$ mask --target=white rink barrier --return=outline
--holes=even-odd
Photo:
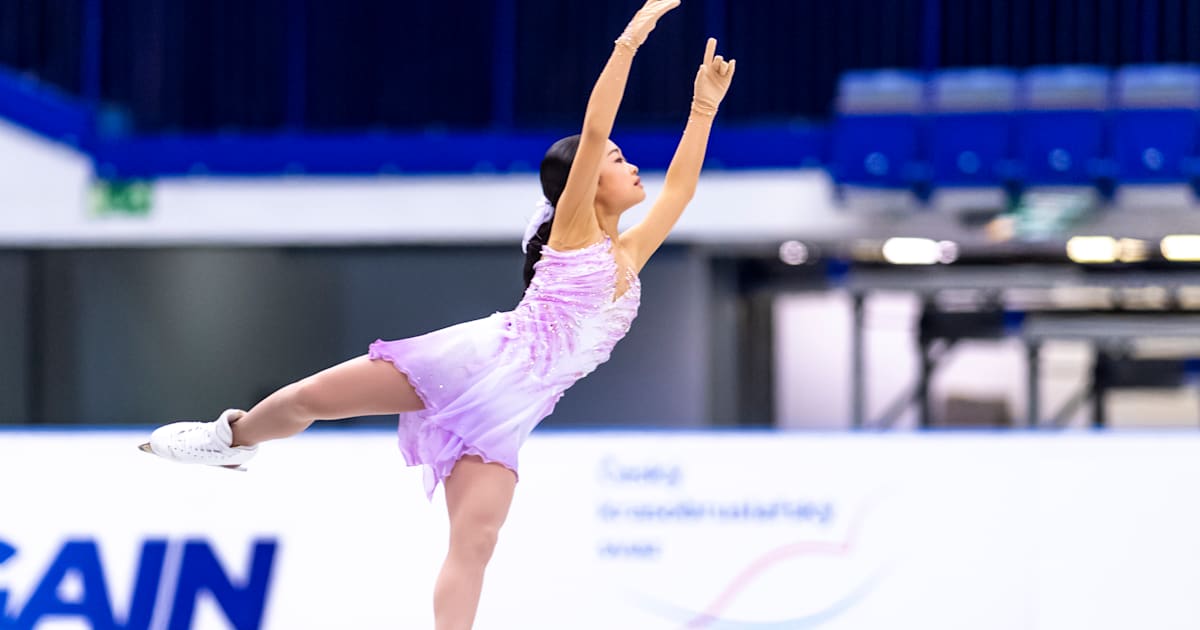
[[[944,434],[538,433],[522,452],[522,481],[487,577],[476,628],[483,630],[829,629],[1107,630],[1200,629],[1200,435],[1192,433],[1092,434]],[[0,431],[0,629],[208,629],[432,629],[431,592],[447,538],[443,496],[425,501],[419,469],[405,469],[390,432],[319,430],[265,446],[247,473],[176,465],[136,452],[143,431]]]

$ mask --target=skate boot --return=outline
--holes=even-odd
[[[215,422],[178,422],[162,426],[153,431],[149,441],[139,446],[141,450],[175,462],[203,464],[241,470],[243,465],[255,455],[258,446],[231,446],[233,435],[230,421],[243,415],[245,411],[230,409],[223,412]]]

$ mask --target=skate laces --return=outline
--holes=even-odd
[[[232,447],[222,443],[216,432],[215,423],[197,423],[193,426],[182,428],[171,436],[167,445],[175,456],[182,456],[194,459],[217,459],[233,451]]]

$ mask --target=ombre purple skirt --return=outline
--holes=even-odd
[[[399,414],[399,446],[409,466],[425,466],[425,488],[429,498],[462,456],[473,455],[518,472],[518,451],[536,425],[551,413],[566,389],[608,359],[614,346],[628,331],[640,304],[640,282],[628,271],[618,296],[618,267],[611,253],[611,243],[608,238],[589,247],[560,253],[545,246],[528,291],[514,310],[453,326],[416,337],[391,341],[376,340],[369,348],[369,358],[389,361],[406,376],[424,403],[424,410]]]

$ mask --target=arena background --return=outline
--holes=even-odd
[[[791,628],[1102,629],[1199,627],[1200,479],[1200,201],[1200,0],[684,0],[639,52],[613,136],[655,194],[687,114],[695,68],[709,35],[739,66],[718,118],[695,202],[643,274],[642,313],[609,362],[572,389],[522,452],[522,482],[486,585],[477,628]],[[153,426],[174,419],[210,419],[226,407],[249,405],[281,385],[362,352],[373,339],[405,337],[513,307],[521,297],[521,232],[540,195],[535,168],[549,143],[578,130],[589,89],[637,2],[505,0],[440,3],[297,0],[6,0],[0,3],[0,479],[0,628],[430,628],[430,597],[446,529],[442,495],[429,505],[395,449],[391,417],[323,425],[265,450],[247,474],[171,466],[134,450]]]

